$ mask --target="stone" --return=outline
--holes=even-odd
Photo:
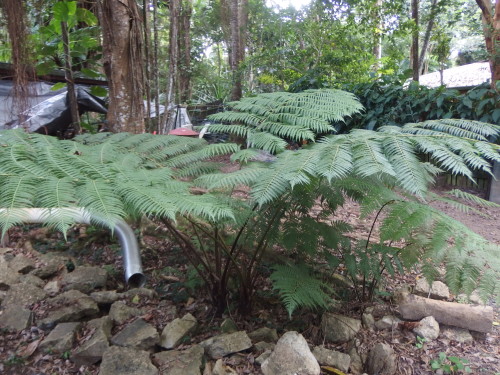
[[[484,305],[484,301],[481,298],[481,297],[477,291],[473,291],[469,296],[465,294],[459,294],[456,298],[456,300],[460,302],[464,302],[481,305]]]
[[[163,348],[168,349],[172,349],[179,345],[183,337],[190,334],[197,326],[197,321],[192,315],[188,313],[180,319],[178,318],[167,324],[163,330],[161,335],[160,344]]]
[[[122,297],[122,294],[115,291],[100,291],[96,292],[91,292],[90,296],[97,304],[102,305],[110,305],[112,304]]]
[[[429,341],[437,339],[439,335],[440,331],[439,324],[434,317],[430,316],[422,319],[418,324],[413,330],[416,335]]]
[[[112,323],[109,317],[101,317],[103,318],[94,319],[86,323],[86,328],[90,333],[90,338],[79,344],[71,356],[71,360],[79,367],[83,365],[91,365],[99,362],[102,358],[103,354],[109,347],[109,342],[108,340],[111,333]]]
[[[6,290],[10,289],[11,285],[18,283],[18,281],[21,275],[8,267],[6,263],[4,264],[0,264],[0,290],[6,291]]]
[[[77,268],[72,272],[65,274],[61,281],[63,291],[73,290],[77,290],[83,293],[89,293],[95,289],[100,289],[105,287],[107,280],[108,274],[106,270],[102,268],[93,266],[82,266]]]
[[[157,293],[154,290],[145,288],[135,288],[129,290],[124,293],[123,293],[126,299],[132,300],[135,296],[139,296],[139,298],[141,298],[152,299],[157,297]]]
[[[362,314],[362,323],[365,328],[371,330],[375,327],[375,320],[372,314],[367,312],[366,312]]]
[[[377,343],[369,352],[366,365],[366,369],[369,374],[375,374],[392,375],[396,373],[396,358],[393,350],[388,344],[382,343]]]
[[[9,268],[21,274],[26,274],[35,269],[35,261],[22,255],[16,255],[9,263]]]
[[[2,306],[16,305],[19,306],[26,306],[40,301],[47,297],[47,293],[40,288],[34,285],[23,283],[18,283],[11,286],[2,302]]]
[[[355,337],[358,332],[361,328],[361,321],[356,319],[350,318],[342,315],[330,313],[324,313],[322,317],[321,326],[322,331],[325,339],[333,343],[341,343],[349,341]]]
[[[323,346],[316,346],[313,350],[313,354],[319,364],[333,367],[343,372],[348,372],[350,365],[351,359],[348,354],[343,353],[333,350],[328,349]]]
[[[188,349],[181,351],[175,350],[159,352],[153,355],[153,363],[159,368],[161,375],[201,375],[201,370],[203,362],[204,349],[199,345],[195,345]]]
[[[254,344],[254,349],[258,352],[264,352],[268,350],[273,351],[276,345],[276,344],[263,341],[261,341]]]
[[[151,362],[148,352],[131,348],[112,346],[104,352],[100,368],[99,375],[157,375],[159,374],[158,370]]]
[[[134,317],[138,316],[142,314],[142,312],[139,308],[133,307],[128,306],[125,302],[121,301],[115,301],[111,306],[109,313],[109,317],[118,325],[120,325],[124,323],[128,320]]]
[[[19,278],[19,282],[22,283],[27,284],[31,284],[39,288],[44,289],[45,283],[42,279],[34,275],[30,274],[25,274],[27,275],[23,275]]]
[[[56,326],[50,333],[40,344],[39,349],[45,352],[56,353],[60,354],[65,352],[71,350],[74,342],[75,335],[77,331],[80,327],[82,323],[76,322],[69,322],[67,323],[61,323]]]
[[[423,278],[418,279],[413,293],[428,298],[446,300],[450,298],[450,293],[449,289],[443,282],[439,281],[433,281],[431,287],[425,277],[421,277]]]
[[[395,329],[401,321],[400,319],[392,315],[386,315],[374,323],[375,327],[379,330],[384,330]]]
[[[440,334],[439,338],[457,342],[460,343],[472,343],[474,340],[469,330],[462,328],[455,327],[449,326],[445,326],[440,328]]]
[[[224,334],[217,336],[213,337],[202,342],[199,344],[204,348],[207,355],[214,359],[218,359],[227,355],[249,349],[252,345],[252,343],[245,331],[239,331],[234,333],[228,334]]]
[[[0,328],[4,328],[10,330],[17,331],[21,331],[31,326],[33,319],[33,315],[31,311],[20,306],[14,304],[10,304],[2,311],[0,311]]]
[[[272,354],[272,350],[267,350],[264,352],[254,360],[260,365],[266,361],[270,356]]]
[[[222,333],[233,333],[238,331],[238,328],[234,321],[230,318],[225,318],[221,324],[221,329]]]
[[[122,330],[116,334],[111,339],[111,343],[118,346],[131,347],[143,350],[149,350],[159,343],[159,336],[157,330],[151,325],[142,319],[138,319],[129,324]]]
[[[317,360],[311,352],[307,343],[303,336],[298,333],[293,331],[288,331],[278,341],[274,350],[268,358],[262,363],[261,368],[264,375],[293,375],[297,374],[304,375],[319,375],[321,370]]]
[[[78,321],[83,318],[94,318],[99,312],[97,304],[88,296],[76,290],[70,290],[48,300],[47,302],[49,306],[47,317],[38,322],[38,325],[45,328],[50,328],[54,326],[58,323],[67,322]]]
[[[350,371],[355,375],[363,373],[363,367],[364,369],[363,360],[355,347],[354,347],[350,349],[349,354],[348,352],[351,361],[350,364]]]
[[[71,258],[51,253],[47,253],[40,257],[40,264],[30,273],[42,279],[47,279],[57,274],[66,269],[65,264],[72,260]]]
[[[267,327],[263,327],[250,332],[248,335],[252,341],[253,343],[263,341],[267,342],[274,343],[278,341],[278,337],[276,329],[272,329]]]
[[[238,375],[238,374],[235,370],[228,366],[224,365],[222,359],[218,359],[220,360],[217,360],[212,371],[212,375]]]
[[[49,281],[43,288],[45,292],[47,292],[48,295],[53,296],[54,296],[60,292],[61,288],[59,280],[52,280],[54,281]]]

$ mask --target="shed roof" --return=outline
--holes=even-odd
[[[457,89],[474,87],[491,81],[491,74],[489,62],[479,62],[451,68],[443,70],[443,77],[444,85],[448,88],[453,88]],[[420,76],[419,83],[430,88],[433,88],[441,86],[440,72],[433,72]]]

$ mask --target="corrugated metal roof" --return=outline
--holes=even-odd
[[[443,72],[443,77],[444,85],[448,88],[465,88],[474,87],[491,81],[491,74],[489,62],[481,62],[445,69]],[[440,72],[433,72],[420,76],[419,83],[430,88],[433,88],[441,86]]]

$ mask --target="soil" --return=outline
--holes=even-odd
[[[218,333],[222,318],[217,318],[213,315],[210,302],[198,279],[193,276],[181,251],[170,242],[159,226],[155,226],[153,230],[146,230],[141,240],[144,269],[149,279],[147,287],[157,290],[158,298],[146,301],[139,306],[146,310],[143,318],[155,325],[160,332],[173,317],[172,312],[176,310],[176,317],[189,312],[197,318],[201,327],[198,332],[187,340],[180,349],[201,341]],[[500,327],[497,323],[490,334],[477,336],[471,345],[439,339],[419,345],[413,332],[402,329],[383,331],[361,330],[356,339],[358,349],[363,356],[377,342],[388,342],[397,353],[398,374],[426,375],[435,373],[430,366],[430,361],[437,358],[441,352],[467,361],[472,374],[500,375]],[[11,231],[9,247],[13,247],[22,252],[31,245],[38,251],[57,250],[73,256],[78,264],[104,265],[110,274],[108,289],[126,290],[122,279],[123,272],[118,247],[106,232],[91,228],[77,227],[69,233],[67,242],[59,233],[50,233],[44,228],[30,226]],[[16,334],[0,331],[0,373],[22,375],[84,374],[89,375],[98,374],[98,366],[83,366],[77,369],[68,358],[68,354],[58,356],[36,351],[36,342],[48,333],[34,327]],[[238,316],[230,302],[225,317],[232,317],[239,329],[250,331],[265,326],[277,329],[279,335],[290,330],[296,330],[303,334],[311,345],[323,345],[324,341],[319,326],[322,313],[305,310],[297,311],[290,320],[279,300],[264,280],[253,311],[249,316]],[[433,206],[462,222],[474,231],[491,241],[500,244],[500,208],[484,208],[474,205],[478,212],[462,213],[451,205],[439,202],[431,202]],[[388,281],[386,287],[389,296],[382,295],[374,303],[376,317],[397,312],[392,303],[389,294],[402,284],[413,285],[420,274],[416,270]],[[249,352],[225,358],[225,362],[241,374],[261,374],[259,365],[255,363],[256,354]],[[337,214],[358,229],[353,232],[356,237],[366,237],[368,219],[361,221],[358,216],[359,210],[355,204],[349,203]],[[359,318],[361,310],[359,304],[347,302],[340,307],[341,313]],[[328,348],[349,352],[348,344],[336,345],[326,344]],[[500,309],[495,304],[495,322],[500,322]],[[321,374],[333,374],[325,369]],[[437,193],[442,194],[444,189],[437,189]]]

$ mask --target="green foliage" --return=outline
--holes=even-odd
[[[407,123],[413,123],[427,120],[446,119],[455,118],[480,121],[500,125],[500,108],[496,105],[499,101],[498,92],[485,85],[479,86],[465,93],[461,93],[456,90],[449,90],[443,87],[432,89],[427,88],[414,83],[406,84],[388,77],[382,77],[376,81],[344,86],[344,89],[353,93],[358,97],[365,108],[365,112],[346,120],[346,129],[356,128],[375,129],[385,125],[394,125],[401,126]]]
[[[435,371],[442,370],[446,374],[472,373],[472,371],[469,366],[466,365],[470,362],[467,360],[459,357],[453,356],[446,356],[446,353],[440,352],[438,358],[430,361],[431,368]]]
[[[333,292],[330,286],[314,277],[311,277],[311,270],[303,264],[297,265],[274,265],[274,271],[270,277],[273,282],[273,287],[278,290],[286,309],[291,317],[292,313],[299,307],[318,308],[327,308],[331,298],[327,292]]]
[[[343,121],[344,118],[360,111],[362,108],[354,96],[344,91],[330,89],[328,90],[309,90],[299,93],[289,93],[281,92],[262,94],[255,97],[244,98],[240,101],[228,104],[231,110],[210,116],[209,119],[213,121],[231,125],[210,125],[211,132],[229,133],[245,138],[250,146],[266,150],[273,153],[283,151],[287,144],[283,139],[287,139],[299,142],[307,140],[314,141],[317,135],[331,133],[335,131],[331,123]]]

